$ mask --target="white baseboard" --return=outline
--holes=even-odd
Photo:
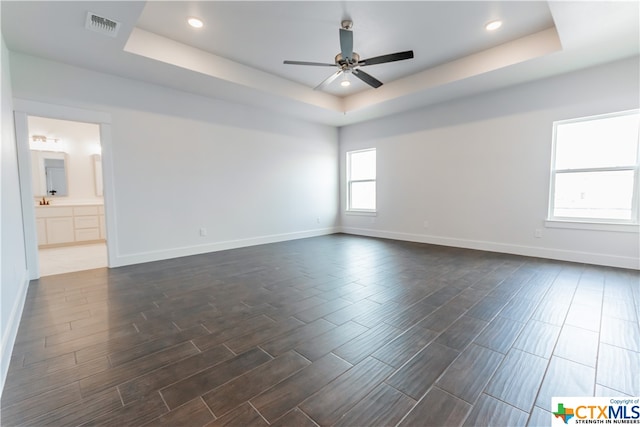
[[[295,232],[254,237],[250,238],[218,242],[170,249],[123,255],[117,255],[115,259],[111,261],[110,267],[117,267],[141,263],[157,261],[168,259],[207,253],[258,245],[326,235],[339,232],[338,227],[330,227],[328,228],[317,229]]]
[[[341,232],[349,234],[431,244],[503,253],[573,262],[640,270],[640,260],[636,258],[597,253],[575,251],[500,243],[487,241],[481,241],[426,235],[380,230],[350,227],[341,227]]]
[[[20,281],[20,288],[11,310],[7,324],[2,332],[1,352],[0,393],[1,397],[8,371],[13,348],[15,343],[29,285],[29,272],[25,270]]]

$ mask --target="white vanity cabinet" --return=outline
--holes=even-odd
[[[73,208],[74,214],[74,221],[75,241],[81,242],[85,241],[100,240],[98,206],[78,206]]]
[[[105,239],[104,224],[104,210],[102,205],[81,205],[77,206],[36,206],[36,225],[38,237],[38,246],[43,247],[69,245],[101,241]]]
[[[60,244],[69,243],[74,241],[74,230],[72,217],[60,217],[58,218],[46,218],[46,230],[47,244]]]
[[[98,206],[99,216],[98,215],[99,223],[99,229],[100,239],[105,240],[106,240],[106,230],[104,212],[104,206]]]
[[[46,245],[47,241],[46,230],[46,219],[44,218],[37,218],[36,221],[36,229],[38,241],[38,246]]]

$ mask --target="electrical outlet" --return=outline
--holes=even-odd
[[[203,237],[207,236],[207,229],[205,228],[200,228],[199,233],[200,231],[200,236]]]
[[[538,228],[536,230],[535,228],[534,234],[535,238],[542,238],[542,229]]]
[[[426,230],[429,226],[429,222],[426,220],[424,220],[423,222],[423,226]]]
[[[317,216],[316,221],[319,225],[320,223],[320,218],[318,217]]]

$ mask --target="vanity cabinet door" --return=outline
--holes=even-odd
[[[46,228],[47,244],[52,244],[69,243],[75,241],[74,222],[72,217],[61,217],[57,218],[46,218]]]
[[[38,246],[47,244],[46,225],[45,219],[41,218],[40,219],[36,219],[36,226],[38,242]]]
[[[104,215],[100,215],[99,218],[99,225],[100,239],[106,239],[106,234],[105,219]]]

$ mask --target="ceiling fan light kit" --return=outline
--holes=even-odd
[[[373,88],[378,88],[384,84],[374,77],[360,69],[361,67],[409,59],[414,57],[413,51],[398,52],[361,60],[359,54],[353,51],[353,33],[351,30],[354,23],[350,20],[342,20],[339,32],[340,47],[341,51],[334,57],[334,64],[302,61],[295,61],[285,60],[283,64],[294,65],[321,66],[334,66],[339,69],[313,89],[318,90],[327,86],[343,73],[345,77],[340,84],[344,87],[349,86],[350,83],[347,77],[347,73],[351,73],[359,79]]]
[[[352,84],[351,83],[348,77],[348,73],[346,72],[344,73],[343,74],[343,79],[340,84],[343,87],[348,87]]]

